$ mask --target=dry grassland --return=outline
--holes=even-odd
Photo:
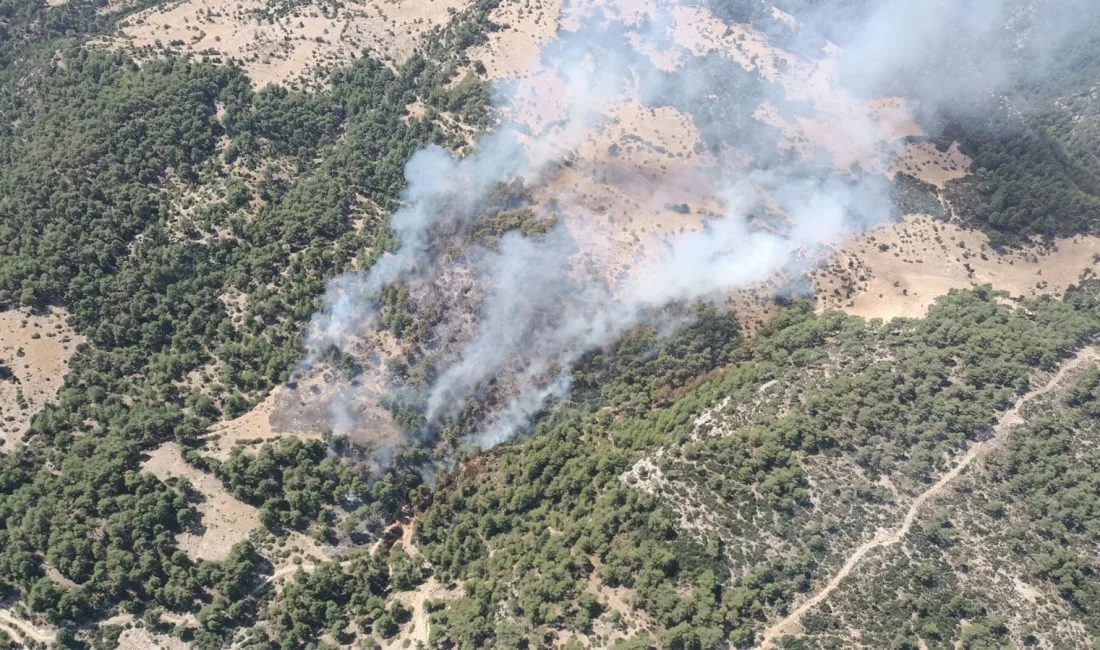
[[[273,83],[285,84],[295,81],[311,82],[317,74],[358,56],[364,51],[397,64],[412,55],[426,33],[449,20],[453,12],[463,8],[463,0],[377,0],[334,4],[307,2],[283,11],[267,0],[186,0],[142,11],[124,20],[120,36],[110,44],[114,47],[168,49],[200,59],[219,62],[236,61],[248,74],[257,88]]]
[[[55,399],[63,383],[69,361],[85,337],[77,335],[66,323],[68,312],[59,308],[52,308],[44,313],[35,313],[24,310],[11,310],[0,313],[0,364],[9,369],[13,376],[8,378],[0,377],[0,434],[4,449],[9,450],[20,441],[29,424],[31,417],[47,403]]]

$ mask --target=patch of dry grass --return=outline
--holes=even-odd
[[[868,318],[922,317],[936,298],[954,289],[965,289],[989,283],[996,289],[1008,291],[1013,297],[1062,296],[1067,287],[1100,271],[1097,256],[1100,252],[1100,237],[1086,236],[1057,240],[1051,246],[1035,243],[1027,247],[1001,252],[994,250],[985,234],[919,215],[909,215],[903,220],[871,231],[843,246],[829,264],[813,275],[822,308],[836,308]]]
[[[86,340],[77,334],[65,323],[69,315],[63,308],[51,308],[42,314],[23,310],[0,311],[0,363],[9,369],[14,376],[0,380],[0,431],[5,449],[10,450],[21,438],[34,414],[55,398],[62,385],[68,369],[68,363],[79,345]]]
[[[251,531],[261,526],[257,508],[242,502],[228,493],[217,478],[200,470],[185,462],[178,444],[169,442],[154,450],[147,461],[143,464],[142,471],[151,473],[164,482],[172,478],[184,479],[203,496],[197,506],[201,519],[201,530],[182,533],[177,538],[177,543],[192,559],[223,560],[227,558],[233,545],[246,539]]]
[[[233,61],[242,66],[258,88],[272,83],[285,84],[300,80],[311,83],[317,73],[346,62],[366,51],[377,57],[399,63],[411,56],[426,33],[449,20],[453,12],[464,7],[463,0],[374,0],[334,4],[308,2],[287,11],[279,10],[270,0],[243,0],[229,4],[223,0],[186,0],[144,10],[123,21],[120,35],[109,44],[113,47],[161,49],[165,47],[176,52],[204,60],[227,63]]]

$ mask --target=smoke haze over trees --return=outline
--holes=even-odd
[[[568,395],[570,369],[583,354],[611,343],[629,329],[648,322],[667,332],[682,318],[667,305],[698,301],[720,302],[731,292],[780,274],[797,279],[805,254],[896,215],[891,188],[881,177],[809,163],[781,155],[775,131],[752,118],[762,101],[790,104],[802,91],[798,79],[779,81],[716,61],[664,73],[626,37],[628,26],[596,11],[576,31],[564,31],[544,49],[537,69],[562,83],[563,120],[534,135],[507,121],[514,109],[508,85],[495,92],[496,109],[503,119],[469,157],[459,159],[440,148],[422,149],[406,164],[402,205],[390,222],[400,246],[368,270],[341,278],[330,286],[324,309],[315,316],[308,339],[311,359],[379,326],[381,292],[390,285],[448,284],[456,274],[475,279],[467,310],[452,308],[431,325],[437,331],[427,384],[401,396],[423,415],[421,432],[442,428],[490,390],[494,397],[479,405],[476,444],[493,445],[509,437],[536,412]],[[1003,102],[1027,101],[1018,89],[1062,65],[1062,49],[1100,11],[1095,7],[1052,3],[1027,10],[1004,0],[972,2],[822,3],[797,13],[798,24],[784,36],[799,52],[825,56],[799,44],[822,44],[825,36],[840,39],[839,73],[843,86],[858,96],[903,95],[931,128],[976,119],[976,112]],[[647,106],[671,105],[691,114],[720,163],[709,175],[710,192],[721,198],[725,211],[708,219],[703,231],[676,235],[627,277],[610,280],[589,274],[577,262],[576,232],[557,217],[570,214],[583,223],[585,208],[562,195],[552,206],[526,205],[535,220],[553,224],[534,237],[507,231],[493,247],[482,246],[472,236],[487,197],[503,184],[520,182],[529,189],[544,184],[609,107],[634,97]],[[638,30],[650,47],[668,41],[674,5],[659,5]],[[871,133],[879,127],[857,112],[829,127],[848,133]],[[735,153],[750,150],[754,159],[747,167],[734,163]],[[758,217],[781,217],[780,229],[763,228]],[[1019,137],[1010,125],[1001,125],[1003,137]],[[716,92],[722,100],[708,112]]]
[[[297,649],[388,642],[437,648],[747,648],[830,580],[865,539],[901,526],[907,509],[1010,414],[1025,422],[912,519],[908,536],[871,554],[811,613],[785,647],[1085,647],[1099,636],[1096,496],[1098,372],[1088,368],[1017,409],[1018,401],[1050,383],[1100,332],[1097,284],[1084,276],[1057,294],[1019,300],[983,285],[941,297],[924,318],[879,323],[813,307],[804,274],[847,237],[908,212],[924,212],[987,232],[996,246],[1097,232],[1100,216],[1099,4],[1087,1],[715,0],[709,6],[661,2],[636,20],[608,6],[578,2],[528,78],[488,84],[475,51],[499,31],[497,0],[465,4],[401,63],[363,54],[308,87],[254,87],[245,62],[169,44],[135,51],[115,39],[119,23],[162,4],[71,0],[63,5],[0,1],[0,305],[17,325],[56,308],[84,345],[26,324],[16,333],[73,345],[63,387],[32,414],[22,393],[39,367],[19,344],[1,340],[0,390],[17,397],[3,424],[26,418],[0,449],[0,645],[16,647],[23,625],[64,647],[114,648],[120,635],[175,636],[199,648]],[[973,162],[968,174],[937,187],[832,157],[827,147],[801,149],[757,112],[766,103],[791,123],[829,112],[828,132],[889,156],[911,140],[947,149],[955,140]],[[581,174],[632,197],[643,182],[667,217],[697,227],[664,230],[612,265],[589,254],[593,240],[626,230],[572,187]],[[629,147],[646,148],[623,106],[646,116],[682,115],[698,135],[691,174],[627,177]],[[195,549],[219,531],[211,485],[257,530],[217,558]],[[902,96],[926,135],[893,138],[880,118],[846,108],[881,95]],[[773,318],[749,336],[730,292],[778,276]],[[683,14],[718,22],[695,51],[678,45]],[[741,35],[792,56],[735,59],[726,47]],[[595,169],[580,153],[594,132],[621,133],[596,153],[622,165]],[[270,15],[336,13],[328,2],[272,2]],[[149,455],[170,448],[180,457],[172,475],[153,473]],[[197,36],[215,16],[195,11],[185,27]],[[965,261],[994,251],[967,249],[962,239],[947,243]],[[252,431],[278,415],[298,429]],[[379,439],[345,439],[358,426]]]

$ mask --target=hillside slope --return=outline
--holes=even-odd
[[[621,0],[143,1],[0,2],[0,542],[0,645],[5,647],[128,648],[864,648],[1092,647],[1100,640],[1096,422],[1100,380],[1100,240],[1093,128],[1100,9],[1080,0],[896,3],[867,0],[725,0],[708,3]]]

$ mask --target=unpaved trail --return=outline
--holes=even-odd
[[[257,593],[269,584],[285,577],[294,575],[300,570],[307,573],[312,573],[320,565],[310,562],[304,562],[300,564],[292,564],[278,568],[273,573],[258,584],[254,588],[252,593]],[[341,568],[347,568],[352,564],[352,560],[345,560],[338,563]]]
[[[35,627],[33,624],[19,619],[13,616],[10,611],[4,609],[0,611],[0,629],[8,633],[14,639],[22,643],[29,639],[39,643],[49,645],[57,638],[53,632]]]
[[[826,585],[787,616],[764,631],[762,640],[757,647],[762,648],[776,647],[777,641],[784,636],[797,634],[801,619],[808,612],[826,599],[872,550],[897,543],[906,536],[924,504],[941,493],[947,485],[967,468],[974,460],[1002,442],[1008,431],[1024,422],[1019,410],[1028,402],[1049,392],[1059,386],[1067,374],[1084,364],[1096,361],[1100,356],[1096,348],[1090,347],[1083,349],[1073,358],[1064,363],[1053,377],[1043,386],[1029,392],[1018,399],[1012,408],[1001,416],[994,428],[994,436],[989,439],[972,445],[956,465],[932,486],[913,500],[900,526],[891,530],[881,531],[872,539],[854,550],[837,573]]]
[[[283,577],[296,574],[300,570],[310,573],[316,569],[316,565],[311,563],[304,563],[302,564],[285,566],[278,569],[261,584],[262,586],[275,581]]]

